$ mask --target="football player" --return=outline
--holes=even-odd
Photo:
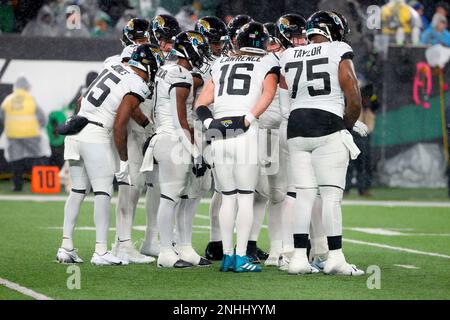
[[[297,210],[294,222],[294,253],[288,267],[289,274],[300,274],[318,272],[310,265],[306,254],[313,206],[319,189],[322,201],[322,216],[329,249],[328,258],[322,271],[326,274],[361,275],[365,272],[346,262],[342,249],[342,225],[341,202],[345,185],[345,177],[350,154],[353,159],[359,152],[349,132],[357,121],[361,107],[361,97],[352,61],[353,51],[349,45],[341,41],[344,34],[343,24],[339,17],[332,12],[320,11],[308,18],[306,25],[307,37],[310,43],[300,48],[292,48],[285,51],[280,62],[282,75],[279,87],[289,90],[288,103],[290,107],[287,134],[292,173],[299,200],[296,204]]]
[[[223,257],[220,270],[224,272],[232,270],[236,272],[257,272],[262,271],[260,265],[253,264],[246,255],[248,238],[252,227],[254,194],[259,174],[259,168],[257,159],[258,149],[258,123],[257,119],[267,108],[275,95],[279,69],[272,63],[264,58],[269,40],[269,35],[262,24],[255,22],[251,22],[244,25],[237,34],[237,45],[233,56],[219,58],[212,68],[212,78],[205,86],[196,103],[196,112],[198,116],[213,137],[212,144],[213,161],[218,182],[221,188],[222,201],[219,213],[220,227],[223,245]],[[237,235],[236,248],[236,254],[233,254],[233,231],[235,223]],[[214,103],[214,117],[208,106]]]
[[[213,16],[207,16],[198,20],[195,26],[195,30],[203,34],[209,42],[211,49],[213,62],[223,55],[225,48],[228,43],[228,31],[224,22],[218,18]],[[221,239],[218,214],[221,202],[220,191],[220,187],[217,182],[217,179],[214,179],[214,190],[209,208],[210,222],[210,240],[205,250],[205,257],[210,260],[221,260],[223,257],[223,248]],[[210,142],[202,141],[203,147],[203,153],[207,162],[212,166],[210,154],[211,149]],[[203,183],[201,188],[202,194],[210,184],[211,175],[208,171],[203,178]],[[211,70],[201,75],[203,84],[207,82],[211,76]],[[203,126],[200,121],[195,121],[197,133],[203,133]],[[200,94],[203,88],[203,85],[196,90],[196,97]],[[196,136],[203,138],[204,134],[196,134]],[[211,170],[214,175],[214,167]]]
[[[149,45],[141,45],[134,51],[128,67],[120,63],[110,65],[104,68],[82,97],[78,115],[71,118],[60,133],[72,135],[66,138],[73,141],[65,151],[65,157],[69,162],[73,188],[66,203],[65,210],[63,239],[61,247],[56,254],[58,262],[73,263],[82,262],[73,246],[72,235],[76,217],[79,208],[67,205],[70,201],[71,197],[80,194],[83,198],[91,184],[94,194],[94,219],[96,227],[96,241],[95,250],[91,260],[93,265],[119,265],[127,262],[118,258],[107,250],[107,243],[110,215],[110,200],[114,175],[118,181],[129,181],[127,147],[127,124],[131,117],[140,124],[144,123],[147,119],[138,108],[140,103],[150,94],[151,81],[154,77],[157,69],[157,63]],[[116,172],[114,148],[111,142],[111,134],[114,130],[114,139],[120,158],[120,170]]]
[[[154,258],[140,254],[134,247],[131,236],[133,222],[139,197],[144,186],[144,177],[139,171],[142,163],[143,157],[141,146],[143,145],[147,137],[153,133],[153,127],[148,119],[142,127],[131,118],[128,127],[128,140],[129,170],[131,185],[124,181],[118,181],[118,200],[116,208],[116,241],[112,249],[112,253],[123,260],[127,260],[131,263],[150,263],[154,261]],[[149,21],[142,19],[134,18],[129,21],[125,27],[123,32],[122,43],[129,44],[122,53],[121,57],[123,62],[128,61],[132,55],[128,56],[128,52],[132,51],[140,44],[149,43]],[[152,101],[150,96],[144,102],[140,104],[140,108],[144,115],[150,117]],[[156,45],[151,45],[150,48],[157,60],[158,66],[162,64],[163,56],[162,51]],[[147,227],[151,230],[156,227],[156,223],[155,219],[147,218],[148,222]]]
[[[192,247],[192,221],[193,217],[189,216],[190,210],[179,210],[180,215],[177,215],[178,238],[176,253],[172,245],[174,221],[177,205],[182,206],[187,205],[181,201],[187,199],[188,185],[192,175],[191,171],[199,178],[206,172],[206,165],[200,152],[194,141],[192,128],[189,124],[187,105],[192,104],[193,97],[193,78],[191,72],[194,67],[202,71],[207,64],[206,60],[210,55],[210,48],[203,35],[195,31],[186,31],[178,34],[175,38],[173,50],[178,60],[174,63],[164,65],[157,73],[156,84],[156,94],[154,110],[156,125],[156,134],[151,140],[147,152],[151,152],[158,165],[161,194],[158,212],[158,223],[160,235],[160,251],[157,262],[159,267],[170,268],[183,268],[190,267],[194,265],[207,266],[212,263],[198,255]]]

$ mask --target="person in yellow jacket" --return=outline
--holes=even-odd
[[[21,191],[23,186],[23,180],[22,175],[35,161],[35,159],[42,157],[40,129],[45,123],[45,115],[38,107],[35,101],[29,92],[30,88],[30,84],[25,77],[19,77],[14,85],[14,89],[12,93],[5,98],[1,105],[0,114],[0,133],[4,130],[7,142],[7,146],[5,149],[5,158],[11,164],[13,175],[14,191]]]
[[[421,23],[420,17],[414,9],[407,4],[405,0],[388,0],[390,1],[381,8],[382,33],[389,36],[391,43],[403,44],[405,41],[409,43],[418,43],[419,40]]]

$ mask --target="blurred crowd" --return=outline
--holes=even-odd
[[[284,13],[297,11],[306,17],[316,10],[336,10],[348,17],[352,44],[373,41],[374,36],[381,35],[383,39],[378,42],[385,46],[389,44],[436,45],[450,46],[450,35],[447,22],[450,6],[450,1],[422,0],[284,0],[277,1],[265,0],[164,0],[32,0],[0,0],[0,33],[20,33],[27,36],[70,37],[119,37],[124,24],[133,17],[140,17],[150,19],[157,14],[170,14],[176,17],[180,24],[182,30],[192,29],[196,20],[201,16],[214,15],[220,17],[227,23],[235,15],[245,13],[262,22],[274,21]],[[380,10],[373,12],[366,8],[375,4]]]

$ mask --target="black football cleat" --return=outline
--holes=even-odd
[[[247,246],[246,255],[249,259],[251,263],[255,264],[259,264],[260,262],[260,260],[257,253],[258,251],[257,244],[256,246],[256,241],[250,241],[249,239]]]
[[[206,259],[213,261],[221,261],[223,257],[223,248],[222,241],[213,241],[209,242],[205,250],[205,255]]]
[[[198,264],[199,267],[208,267],[212,265],[212,261],[209,260],[202,257],[201,256],[200,261]]]
[[[258,246],[256,254],[259,260],[267,260],[267,259],[269,256],[269,254],[265,252],[261,249]]]
[[[175,268],[189,268],[193,267],[193,264],[192,263],[179,259],[181,260],[179,260],[172,266]]]

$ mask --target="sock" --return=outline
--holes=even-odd
[[[95,252],[100,255],[104,255],[107,251],[107,245],[105,241],[105,243],[101,242],[97,242],[95,246]]]
[[[236,254],[241,256],[245,256],[247,251],[247,245],[249,240],[250,233],[252,229],[253,221],[253,214],[254,194],[252,193],[250,194],[237,194],[238,211],[236,218]]]
[[[180,208],[177,212],[177,216],[178,240],[177,244],[180,246],[192,246],[192,230],[194,217],[196,212],[197,206],[200,201],[200,198],[196,199],[181,199],[180,204]]]
[[[174,222],[175,216],[175,208],[176,204],[174,201],[160,197],[160,203],[158,211],[158,225],[160,236],[161,249],[170,250],[172,249],[173,235]]]
[[[342,235],[342,221],[341,202],[343,195],[343,190],[335,187],[320,187],[320,193],[322,200],[322,217],[323,225],[325,232],[328,237],[334,236],[338,236]],[[334,250],[331,247],[330,250]]]
[[[209,208],[210,222],[210,241],[212,242],[221,241],[220,229],[219,220],[219,210],[221,205],[222,199],[221,194],[215,191],[214,191]]]
[[[270,241],[270,245],[271,251],[275,250],[275,252],[281,252],[282,240],[282,230],[281,211],[283,204],[283,202],[274,203],[270,202],[268,209],[268,230]]]
[[[295,204],[294,225],[294,234],[309,234],[310,225],[311,221],[312,208],[317,194],[317,189],[297,189],[297,196]]]
[[[266,198],[258,194],[255,194],[257,195],[252,198],[254,198],[253,209],[253,221],[249,239],[253,241],[257,241],[259,236],[260,231],[262,226],[265,214],[265,210],[267,202]]]
[[[227,255],[233,255],[233,234],[236,215],[237,198],[237,194],[227,195],[222,194],[222,203],[220,207],[219,214],[219,220],[221,235],[223,246],[223,253]]]
[[[110,196],[101,194],[102,195],[95,195],[94,200],[94,219],[96,230],[96,243],[102,243],[106,244],[108,239],[108,235],[110,223],[110,205],[111,201]]]
[[[63,240],[62,247],[68,250],[73,250],[73,242],[64,242],[64,238],[72,240],[74,228],[76,224],[77,217],[79,213],[81,204],[85,197],[85,193],[79,193],[71,191],[66,201],[64,209],[64,213],[63,236]],[[65,246],[72,246],[70,248]]]
[[[310,256],[312,257],[317,256],[321,256],[326,255],[328,251],[328,247],[326,235],[325,230],[323,226],[322,219],[322,201],[319,195],[315,201],[312,211],[310,231],[311,252]]]
[[[333,251],[336,250],[342,249],[342,236],[330,236],[332,237],[327,237],[328,246],[331,252],[332,249]]]
[[[66,238],[63,237],[63,238],[62,242],[61,247],[67,250],[68,251],[72,251],[74,248],[72,239]]]
[[[145,243],[148,244],[158,241],[158,218],[157,220],[158,213],[158,209],[160,201],[160,193],[159,186],[154,185],[148,187],[146,193],[146,201],[145,205],[147,216],[147,223],[145,235]]]
[[[294,209],[296,198],[288,194],[283,202],[281,214],[282,239],[283,243],[283,247],[282,251],[285,253],[291,252],[294,250],[293,233]]]
[[[130,222],[131,208],[130,200],[131,186],[127,185],[118,185],[118,198],[116,208],[116,239],[124,241],[125,240],[131,239],[131,227],[132,227]]]

